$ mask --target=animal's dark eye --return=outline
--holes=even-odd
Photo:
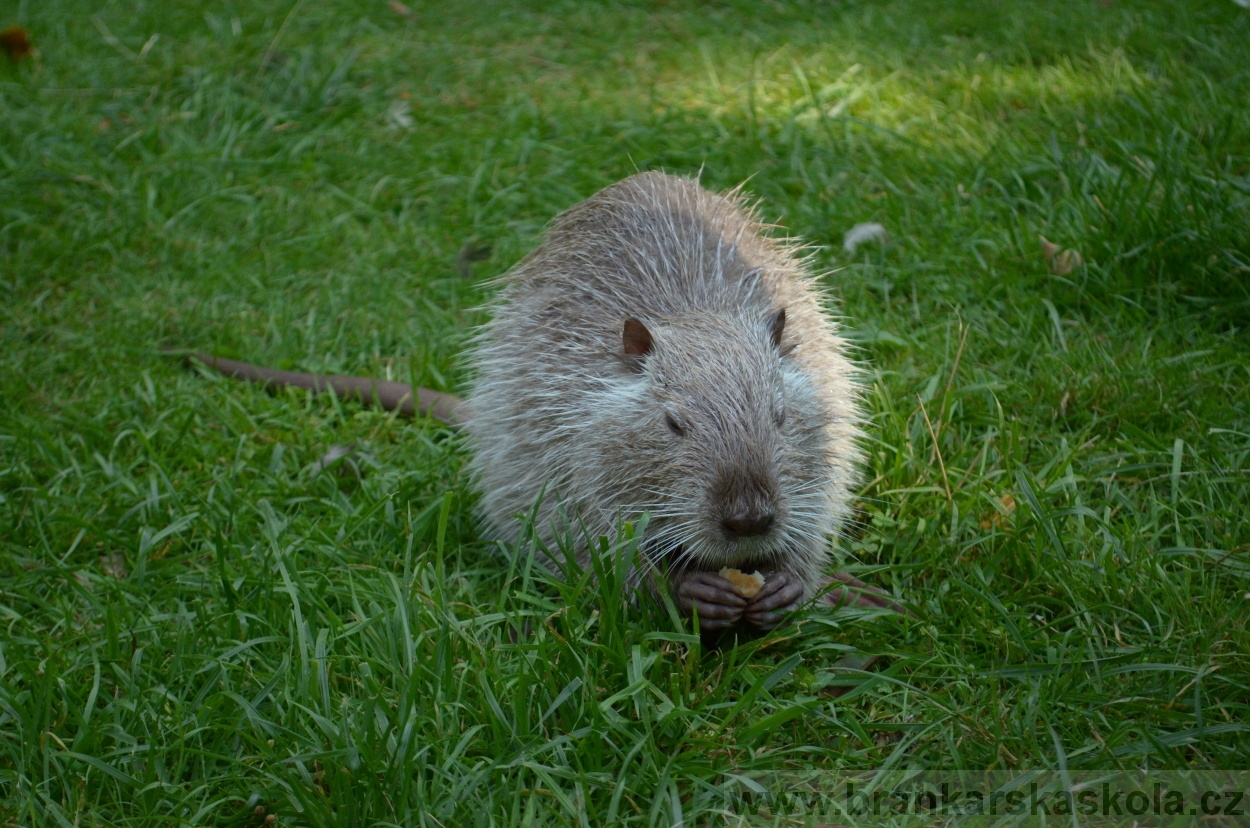
[[[778,428],[784,425],[786,421],[786,412],[784,408],[782,408],[776,413],[774,418],[776,424]]]
[[[684,436],[685,432],[679,423],[674,419],[672,415],[666,413],[665,417],[666,425],[673,434],[677,436]]]

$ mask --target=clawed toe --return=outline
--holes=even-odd
[[[732,583],[715,572],[697,571],[684,573],[672,581],[674,598],[680,612],[688,618],[697,616],[700,628],[705,631],[716,632],[728,629],[743,621],[759,631],[769,631],[784,623],[789,613],[797,610],[805,594],[804,584],[796,575],[779,570],[767,574],[763,587],[750,599],[745,598]],[[819,599],[820,604],[835,608],[851,606],[868,609],[885,609],[902,614],[910,614],[905,608],[891,600],[888,594],[845,573],[839,573],[822,581],[821,588],[831,587]]]
[[[740,619],[747,602],[734,588],[730,582],[715,573],[698,571],[685,574],[675,585],[674,594],[678,608],[685,617],[692,617],[697,615],[701,629],[713,631],[727,629]]]
[[[797,609],[804,592],[803,585],[798,578],[784,571],[776,571],[768,574],[764,586],[747,607],[744,613],[748,622],[760,630],[771,630],[783,622],[787,614]]]

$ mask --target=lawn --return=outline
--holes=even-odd
[[[1250,12],[1229,0],[773,2],[469,3],[275,0],[192,2],[21,0],[0,7],[0,27],[20,22],[38,51],[20,63],[0,59],[0,826],[810,824],[824,818],[801,803],[727,797],[726,777],[898,767],[1005,769],[1250,768],[1250,60]],[[857,349],[870,423],[859,519],[841,549],[846,566],[915,609],[915,617],[819,611],[759,642],[709,651],[657,607],[622,602],[614,577],[557,583],[533,570],[527,548],[500,549],[476,525],[462,448],[448,428],[291,391],[276,395],[180,366],[164,349],[200,349],[273,366],[394,378],[457,393],[465,384],[458,356],[499,276],[529,250],[553,215],[618,179],[645,168],[695,175],[713,189],[745,183],[764,216],[811,243]],[[891,239],[845,253],[842,234],[861,221],[882,222]],[[840,658],[885,655],[873,673],[835,671]],[[353,449],[326,469],[332,447]]]

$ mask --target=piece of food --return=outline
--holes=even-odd
[[[730,582],[742,596],[749,599],[759,593],[765,582],[765,576],[757,571],[750,574],[746,574],[737,569],[725,567],[721,569],[718,574]]]

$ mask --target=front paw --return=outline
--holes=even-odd
[[[795,576],[787,572],[779,570],[768,574],[763,587],[753,598],[744,611],[745,616],[752,625],[764,631],[773,629],[785,619],[785,614],[797,609],[804,593],[803,583]]]
[[[717,631],[729,628],[741,618],[748,602],[736,590],[730,582],[715,572],[693,571],[684,574],[672,589],[678,609],[686,617],[693,617],[697,611],[701,631]]]

